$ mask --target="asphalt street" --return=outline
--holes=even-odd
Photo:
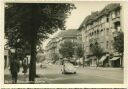
[[[103,68],[87,67],[84,68],[82,67],[77,68],[77,73],[75,74],[62,74],[61,71],[61,66],[57,65],[53,65],[49,67],[48,68],[39,70],[37,73],[41,75],[42,79],[44,78],[46,81],[52,84],[70,84],[74,83],[93,84],[100,84],[104,83],[102,84],[109,83],[123,83],[123,69],[117,68]],[[41,81],[41,78],[38,80]]]
[[[75,74],[62,74],[61,71],[61,67],[63,66],[57,65],[49,65],[45,68],[39,68],[41,67],[37,66],[37,74],[41,77],[37,78],[36,79],[36,83],[55,84],[122,84],[123,82],[123,69],[119,68],[102,68],[88,67],[82,68],[84,67],[78,67],[77,69],[77,73]],[[24,83],[26,82],[27,84],[28,79],[28,75],[23,75],[23,73],[19,73],[18,83]],[[9,73],[5,73],[5,83],[10,83],[11,79],[11,77]]]

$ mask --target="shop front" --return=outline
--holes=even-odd
[[[103,55],[99,61],[99,66],[102,67],[109,67],[109,59],[108,61],[109,55],[105,54],[107,55]]]
[[[119,57],[112,57],[114,58],[110,59],[110,66],[113,67],[121,67],[121,58]]]

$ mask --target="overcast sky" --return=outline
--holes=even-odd
[[[104,2],[106,1],[102,2],[104,1],[100,2],[96,1],[98,2],[94,1],[96,2],[92,1],[94,2],[85,1],[87,2],[84,1],[82,2],[76,2],[74,3],[77,9],[74,9],[71,14],[67,20],[66,25],[68,30],[69,29],[77,29],[80,25],[86,16],[90,15],[91,13],[92,12],[102,10],[107,4],[112,3],[108,1]]]
[[[86,16],[90,15],[92,13],[90,12],[98,11],[102,10],[104,7],[110,3],[113,3],[109,1],[101,1],[103,2],[99,1],[89,1],[91,2],[87,1],[82,1],[80,2],[74,2],[74,3],[76,7],[76,9],[74,9],[69,17],[69,18],[66,19],[66,24],[65,24],[68,30],[69,29],[75,29],[79,28],[80,24],[82,23]],[[48,43],[49,39],[46,41],[45,40],[44,46]],[[49,37],[52,37],[58,33],[58,32],[53,35]]]

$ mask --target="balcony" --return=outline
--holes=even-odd
[[[120,23],[120,17],[115,17],[117,18],[113,18],[113,22],[118,22],[119,21]]]
[[[118,33],[122,30],[120,29],[112,29],[113,37],[119,36],[118,35]]]

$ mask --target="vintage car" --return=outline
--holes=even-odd
[[[76,74],[76,70],[77,68],[71,63],[67,61],[66,60],[63,64],[61,71],[62,71],[62,74]]]

